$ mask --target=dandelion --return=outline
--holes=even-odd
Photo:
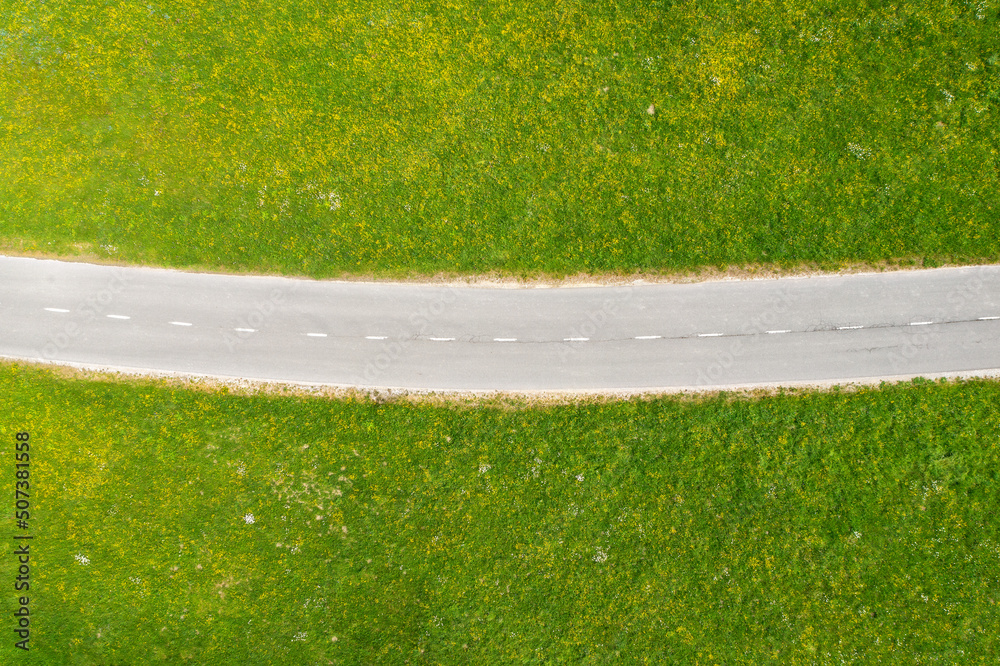
[[[243,518],[246,524],[254,524],[255,520],[254,515],[251,513],[247,513]]]
[[[651,116],[655,115],[656,111],[655,104],[650,104],[650,106],[646,109],[646,113]]]
[[[79,564],[84,565],[89,565],[90,561],[87,556],[80,554],[75,555],[75,559]]]

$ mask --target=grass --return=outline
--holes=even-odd
[[[16,657],[9,638],[0,647],[3,663],[483,663],[990,663],[1000,649],[1000,524],[997,519],[1000,454],[1000,384],[994,381],[932,382],[754,398],[725,395],[547,406],[431,404],[235,394],[152,382],[120,383],[61,377],[27,365],[0,364],[0,437],[12,451],[15,431],[29,430],[32,444],[32,653]],[[8,589],[0,601],[9,626],[15,593]],[[13,557],[0,560],[0,579],[13,581]]]
[[[613,4],[544,0],[480,3],[279,1],[37,2],[10,0],[0,18],[0,245],[16,252],[87,255],[139,263],[326,276],[353,274],[400,276],[457,273],[543,274],[673,272],[715,266],[875,263],[894,260],[962,263],[1000,259],[1000,117],[1000,5],[994,0],[748,2],[625,0]]]

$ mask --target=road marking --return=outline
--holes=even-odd
[[[106,316],[109,318],[123,320],[127,320],[131,318],[129,316],[119,315],[114,315],[110,314]]]
[[[512,342],[517,341],[517,338],[494,338],[493,340],[497,342]]]
[[[455,339],[456,338],[450,337],[445,338],[435,337],[430,337],[432,338],[428,338],[432,341],[454,341]]]
[[[723,335],[723,333],[701,333],[697,335],[699,336],[697,337],[718,337]]]
[[[382,340],[387,339],[387,336],[366,336],[366,339],[373,340]]]
[[[918,322],[911,322],[910,324],[911,326],[915,326],[932,324],[935,322],[931,321],[922,321]]]
[[[256,332],[256,329],[246,328],[235,328],[234,330],[238,332],[245,332],[249,333]]]
[[[839,330],[854,330],[861,329],[864,327],[860,325],[855,325],[857,326],[841,326],[836,329]]]
[[[307,333],[306,335],[310,337],[327,337],[327,334],[323,333]]]
[[[45,308],[46,311],[54,312],[59,313],[68,313],[71,311],[70,310],[58,308]]]
[[[768,334],[781,334],[791,332],[790,328],[783,330],[771,330],[765,332]]]
[[[663,336],[655,335],[648,335],[646,336],[636,336],[635,339],[638,340],[644,340],[661,339],[662,337]]]
[[[563,341],[589,341],[589,338],[585,337],[572,337],[568,338],[564,338]]]
[[[183,322],[173,321],[168,323],[179,326],[192,326],[192,324],[191,323]]]
[[[979,317],[978,319],[982,321],[992,320],[996,320],[1000,319],[1000,316],[988,316],[984,317]]]

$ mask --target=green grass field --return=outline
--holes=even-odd
[[[0,245],[9,252],[94,256],[141,263],[326,276],[357,274],[392,276],[469,273],[534,274],[681,272],[704,266],[836,266],[855,261],[967,262],[1000,260],[1000,5],[997,0],[672,2],[667,0],[458,2],[273,0],[6,1],[0,19]]]
[[[0,364],[0,441],[13,452],[16,431],[30,432],[32,652],[25,658],[12,648],[14,557],[0,559],[3,664],[138,664],[151,662],[216,664],[499,663],[964,663],[990,663],[1000,649],[1000,529],[996,517],[1000,460],[1000,382],[912,383],[846,392],[747,397],[674,398],[542,406],[403,402],[230,394],[157,383],[118,383],[59,378],[45,370]],[[5,498],[12,503],[13,456],[5,453]]]

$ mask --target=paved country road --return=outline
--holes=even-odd
[[[81,366],[346,386],[424,390],[596,391],[704,389],[758,385],[829,384],[913,376],[1000,375],[1000,265],[741,281],[570,288],[515,289],[300,280],[287,278],[204,274],[145,268],[128,268],[0,256],[0,356]]]

